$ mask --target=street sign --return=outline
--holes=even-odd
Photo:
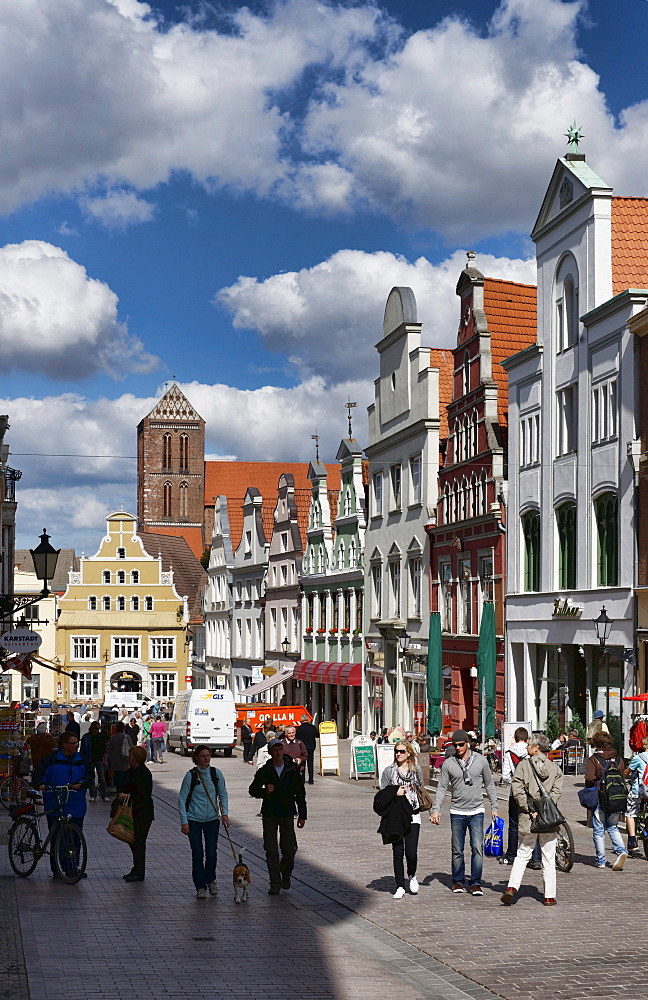
[[[360,775],[374,776],[376,768],[374,744],[370,737],[364,736],[358,736],[353,739],[351,745],[350,776],[357,780]]]
[[[271,666],[267,666],[262,668],[261,672],[262,676],[269,677],[273,676],[277,673],[277,669]]]
[[[15,629],[15,630],[4,632],[0,638],[0,644],[10,651],[17,652],[28,652],[37,650],[42,643],[42,636],[28,629]]]

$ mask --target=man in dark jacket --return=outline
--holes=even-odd
[[[90,725],[89,731],[82,737],[80,745],[80,752],[86,764],[90,764],[92,768],[92,780],[90,786],[90,801],[96,801],[97,793],[97,784],[95,780],[95,770],[98,779],[99,793],[103,801],[107,801],[107,789],[105,773],[106,769],[106,749],[108,737],[101,733],[99,722],[93,721]]]
[[[291,875],[298,846],[294,826],[294,816],[298,814],[297,827],[303,829],[307,816],[305,789],[297,768],[289,756],[284,756],[284,745],[280,739],[273,739],[267,744],[271,759],[258,770],[249,788],[249,795],[263,800],[261,810],[263,829],[263,841],[270,882],[269,895],[279,895],[281,889],[289,889],[291,885]]]
[[[297,728],[296,733],[296,738],[306,746],[307,754],[308,784],[314,784],[314,754],[316,747],[316,742],[319,736],[317,727],[310,722],[307,715],[305,714],[301,716],[300,724]]]
[[[81,740],[80,725],[75,719],[74,713],[72,711],[68,711],[66,715],[66,732],[72,732],[76,736],[77,740]]]
[[[86,763],[78,751],[78,740],[72,731],[65,731],[59,738],[59,748],[43,758],[32,773],[32,787],[43,791],[43,801],[47,816],[48,827],[51,829],[58,817],[59,798],[56,792],[47,790],[48,786],[60,786],[67,785],[70,789],[64,802],[64,812],[70,815],[73,823],[82,829],[85,814],[87,809],[86,792],[93,778],[93,771],[90,763]],[[50,857],[50,864],[54,879],[58,878],[52,853]],[[86,877],[85,871],[81,877]]]

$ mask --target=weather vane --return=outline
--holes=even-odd
[[[576,125],[576,121],[575,118],[572,124],[564,134],[568,141],[569,152],[573,153],[577,153],[579,144],[584,137],[581,127]]]
[[[316,461],[318,464],[320,460],[319,457],[319,436],[317,432],[313,435],[311,435],[311,439],[315,441],[316,443]]]
[[[348,413],[348,417],[349,439],[353,438],[352,437],[352,409],[357,406],[357,402],[350,402],[350,396],[346,406]]]

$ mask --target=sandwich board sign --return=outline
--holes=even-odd
[[[340,775],[339,752],[337,726],[335,722],[331,721],[326,721],[319,724],[319,729],[320,737],[319,741],[320,755],[320,774],[323,775],[327,772],[331,772]]]
[[[374,776],[376,768],[374,744],[370,737],[361,735],[354,738],[351,743],[350,773],[348,777],[357,779],[361,776]]]

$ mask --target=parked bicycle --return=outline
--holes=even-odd
[[[574,842],[572,832],[567,822],[563,822],[560,826],[557,833],[556,858],[556,868],[562,872],[568,873],[574,865]]]
[[[48,854],[52,856],[57,875],[68,884],[75,884],[84,874],[87,861],[87,851],[86,842],[82,831],[65,811],[70,787],[66,786],[51,786],[48,790],[55,792],[58,804],[55,809],[37,813],[34,799],[40,794],[31,790],[27,796],[33,801],[9,807],[13,822],[9,831],[8,846],[10,864],[16,875],[25,878],[32,874],[42,856]],[[39,820],[49,813],[56,813],[56,818],[46,838],[42,839]]]
[[[29,772],[29,767],[24,755],[18,751],[7,753],[0,753],[0,760],[7,760],[11,762],[12,773],[2,780],[0,784],[0,804],[8,810],[12,805],[25,801],[25,793],[31,789],[30,784],[25,780],[24,771]]]

